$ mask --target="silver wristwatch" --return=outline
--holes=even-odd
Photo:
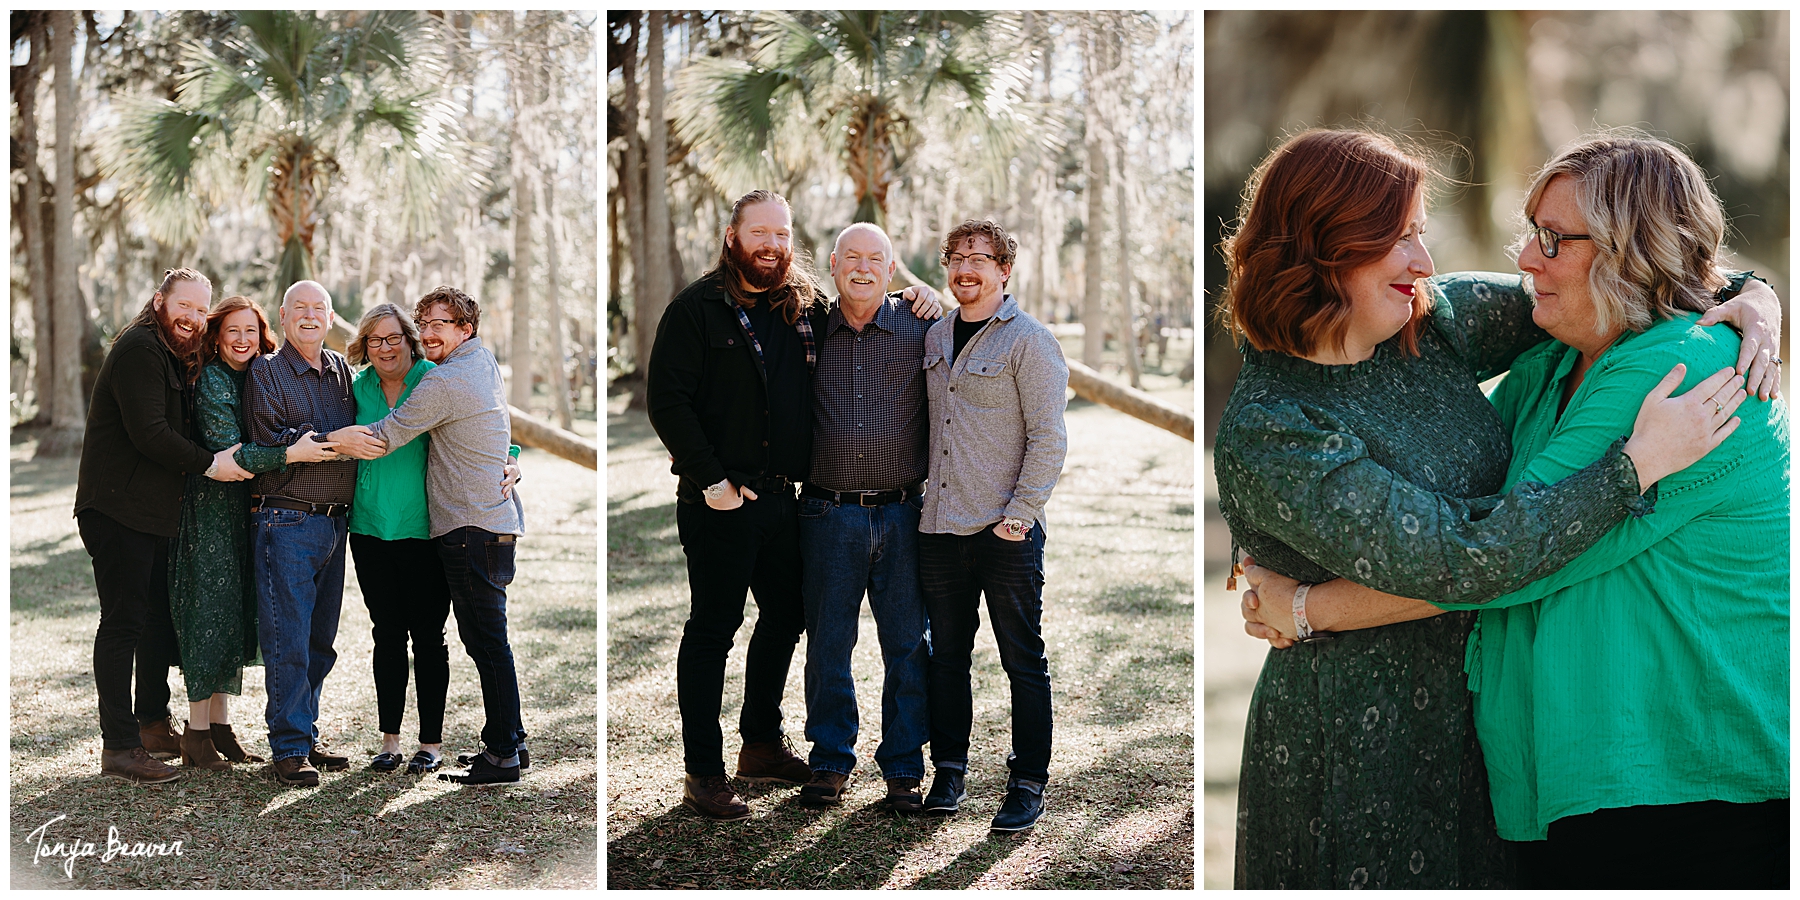
[[[729,479],[724,479],[716,484],[707,487],[703,489],[703,493],[708,500],[718,500],[723,498],[729,486]]]
[[[1032,524],[1020,518],[1009,516],[1002,519],[1002,525],[1007,533],[1015,537],[1022,537],[1031,530]]]

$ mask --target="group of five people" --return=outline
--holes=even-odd
[[[113,343],[96,381],[81,458],[75,512],[102,603],[93,661],[104,742],[102,774],[140,783],[167,783],[182,774],[156,757],[180,755],[183,764],[210,770],[264,759],[246,750],[231,727],[227,697],[242,692],[242,669],[259,662],[265,667],[270,776],[284,785],[317,786],[320,769],[348,769],[349,759],[331,749],[317,727],[323,682],[335,664],[347,547],[355,552],[358,579],[374,626],[374,671],[383,744],[368,768],[397,770],[410,637],[417,676],[420,747],[407,766],[415,775],[438,770],[449,677],[443,627],[451,609],[479,675],[485,704],[484,751],[457,758],[469,771],[439,778],[466,784],[514,783],[527,765],[515,668],[506,630],[506,595],[522,525],[504,387],[497,362],[477,337],[480,309],[464,291],[443,286],[420,298],[411,317],[386,302],[367,311],[346,356],[324,346],[333,318],[331,297],[317,281],[297,281],[282,297],[280,348],[262,308],[242,295],[211,304],[212,284],[194,268],[169,269],[149,302]],[[179,663],[190,701],[187,728],[173,728],[167,672]]]

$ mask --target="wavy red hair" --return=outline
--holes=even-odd
[[[1352,271],[1383,259],[1405,232],[1417,198],[1434,174],[1428,162],[1385,136],[1361,130],[1313,129],[1289,138],[1260,164],[1247,183],[1237,229],[1224,242],[1228,276],[1220,315],[1227,329],[1241,334],[1255,349],[1308,357],[1321,347],[1343,348],[1353,309],[1347,286]],[[1428,292],[1421,289],[1413,301],[1413,316],[1398,334],[1401,351],[1416,356],[1420,324],[1432,305]]]

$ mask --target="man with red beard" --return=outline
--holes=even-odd
[[[804,784],[813,773],[783,739],[780,704],[792,654],[803,628],[795,485],[808,475],[811,449],[811,374],[817,351],[807,314],[823,292],[804,264],[794,265],[790,206],[779,194],[759,189],[735,202],[715,267],[674,296],[657,330],[648,369],[648,409],[651,423],[672,456],[672,471],[679,476],[677,522],[689,574],[692,604],[678,653],[677,684],[685,757],[684,804],[707,818],[738,821],[751,815],[725,776],[720,715],[726,659],[742,620],[746,590],[753,593],[760,614],[746,653],[745,695],[739,723],[743,743],[736,775],[748,781]]]
[[[74,509],[82,541],[92,560],[101,614],[94,645],[93,664],[103,738],[101,774],[139,783],[160,783],[178,779],[179,771],[153,758],[152,753],[179,754],[180,743],[170,724],[168,670],[177,653],[167,594],[168,541],[176,534],[185,473],[200,473],[219,481],[239,481],[252,476],[233,459],[237,445],[212,454],[190,437],[196,432],[181,395],[197,374],[211,292],[210,280],[191,268],[167,270],[157,291],[113,343],[99,372],[89,406]],[[134,656],[137,672],[135,711],[131,692]]]

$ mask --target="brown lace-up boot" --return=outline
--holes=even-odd
[[[729,780],[723,775],[699,776],[687,773],[684,780],[683,805],[704,817],[717,821],[741,821],[751,817],[751,810],[737,795]]]
[[[140,737],[142,745],[147,752],[157,757],[166,757],[178,755],[183,751],[179,734],[173,730],[171,720],[166,718],[154,722],[140,723]]]
[[[793,753],[787,738],[778,741],[747,743],[741,749],[736,777],[751,783],[767,783],[771,782],[804,785],[812,779],[813,773],[809,765]]]
[[[155,759],[142,746],[123,750],[102,749],[102,775],[136,783],[155,784],[170,782],[180,778],[180,771]]]

